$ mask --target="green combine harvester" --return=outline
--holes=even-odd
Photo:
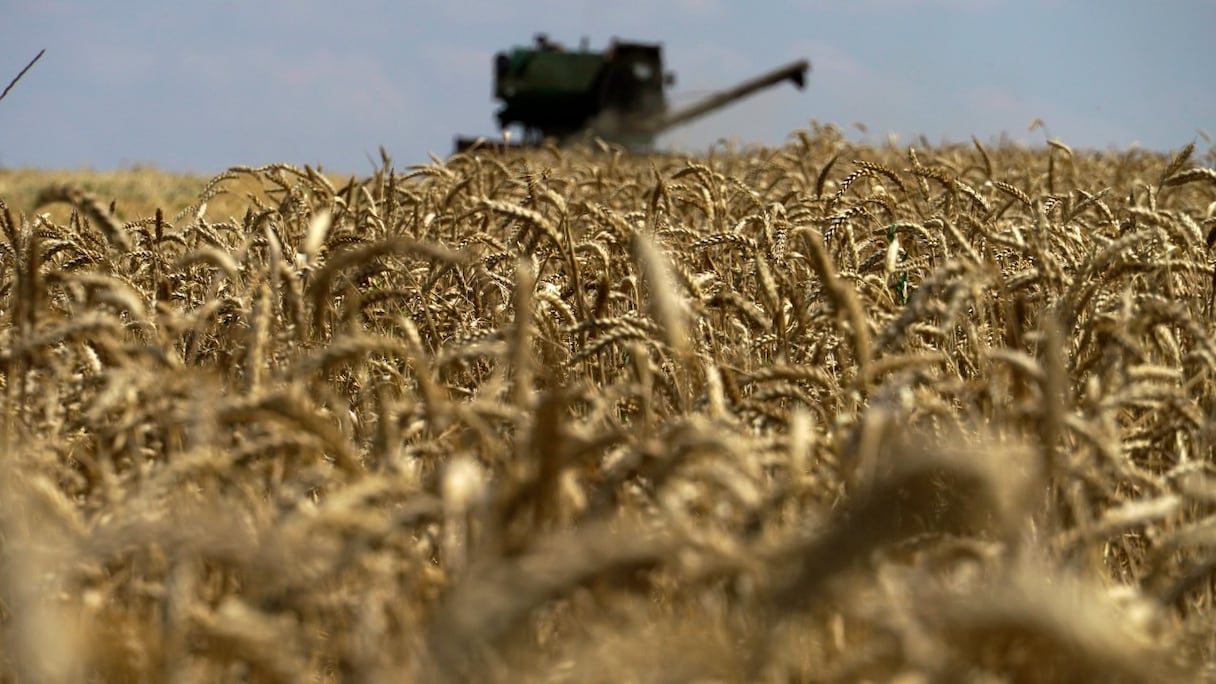
[[[494,97],[503,104],[496,117],[503,132],[520,126],[523,135],[509,142],[514,145],[535,146],[550,138],[565,145],[597,137],[638,151],[650,150],[657,135],[712,112],[759,91],[788,80],[802,90],[810,64],[805,58],[771,71],[676,110],[669,109],[666,88],[674,84],[674,75],[664,71],[661,45],[613,41],[605,52],[588,51],[585,40],[579,50],[568,50],[540,34],[532,47],[518,47],[494,56]],[[485,140],[458,137],[455,147],[459,152]]]

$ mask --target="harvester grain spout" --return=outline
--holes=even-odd
[[[805,89],[806,75],[810,68],[809,60],[800,60],[741,83],[731,88],[711,95],[700,101],[671,113],[661,118],[652,128],[653,134],[657,135],[722,108],[761,90],[781,83],[788,80],[795,84],[799,90]]]

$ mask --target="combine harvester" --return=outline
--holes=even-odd
[[[669,110],[666,88],[674,85],[675,75],[664,71],[661,45],[615,41],[603,52],[588,51],[585,39],[579,50],[568,50],[539,34],[533,47],[518,47],[494,56],[494,97],[504,105],[497,113],[498,126],[506,133],[515,125],[522,127],[522,138],[492,143],[496,145],[537,146],[550,138],[563,145],[599,138],[638,151],[649,151],[658,135],[788,79],[802,90],[810,67],[808,60],[799,60],[709,96],[693,104],[673,111]],[[457,138],[456,151],[462,151],[486,141],[482,139]]]

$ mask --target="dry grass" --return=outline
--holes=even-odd
[[[979,145],[909,150],[857,148],[829,126],[802,132],[788,147],[701,158],[633,157],[612,149],[469,154],[341,184],[304,168],[236,169],[198,187],[203,195],[124,214],[125,196],[59,178],[16,198],[5,184],[0,263],[4,467],[0,467],[0,669],[6,682],[323,681],[1157,682],[1209,679],[1216,652],[1216,490],[1213,298],[1214,173],[1191,154],[1085,153],[1056,142],[1043,151]],[[38,198],[77,210],[35,215]]]

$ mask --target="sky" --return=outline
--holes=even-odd
[[[784,84],[662,136],[659,147],[697,152],[721,140],[778,145],[812,121],[840,126],[850,140],[883,144],[894,135],[900,144],[1006,139],[1033,145],[1054,137],[1076,148],[1173,150],[1216,133],[1216,2],[1209,0],[779,0],[746,3],[723,0],[447,0],[439,3],[408,0],[0,0],[0,86],[8,83],[41,48],[47,52],[0,103],[0,168],[122,169],[140,165],[212,175],[232,166],[284,162],[315,165],[336,173],[365,174],[375,169],[382,145],[400,167],[451,153],[454,136],[496,136],[490,67],[495,52],[530,42],[537,31],[572,46],[585,36],[596,50],[616,39],[663,43],[666,68],[678,75],[670,100],[680,106],[800,57],[813,63],[805,92]]]

